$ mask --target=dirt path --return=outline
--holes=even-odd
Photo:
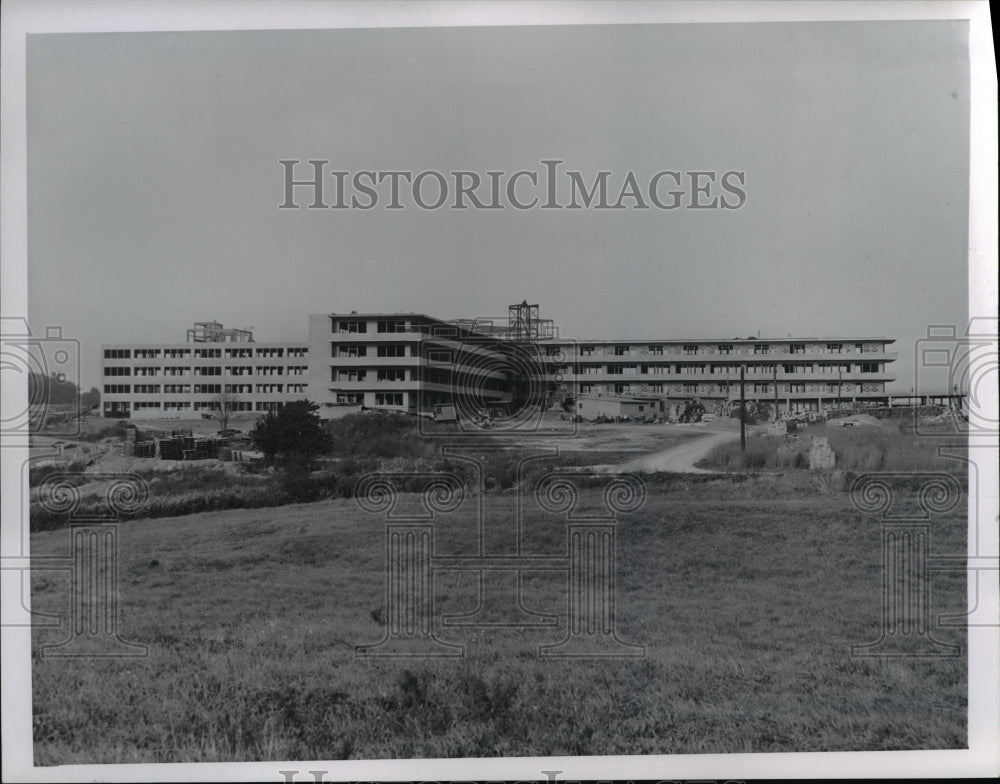
[[[596,471],[608,473],[637,473],[660,472],[693,473],[713,473],[696,467],[695,463],[705,457],[712,448],[719,444],[739,438],[739,430],[708,430],[700,437],[686,440],[668,449],[647,455],[615,465],[593,466]]]

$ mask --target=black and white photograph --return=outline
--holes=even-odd
[[[750,779],[763,777],[1000,776],[1000,601],[997,518],[997,85],[987,3],[476,3],[8,2],[3,8],[2,507],[4,781]]]

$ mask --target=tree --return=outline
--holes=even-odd
[[[220,393],[213,398],[213,402],[215,406],[214,415],[218,421],[220,426],[220,431],[225,431],[229,429],[229,423],[232,413],[237,410],[237,403],[241,402],[240,396],[236,393],[224,391]]]
[[[268,463],[275,463],[291,468],[304,468],[309,466],[316,457],[329,450],[332,445],[331,439],[318,414],[319,406],[311,401],[291,401],[275,411],[269,412],[258,420],[249,436],[254,444],[263,454]]]

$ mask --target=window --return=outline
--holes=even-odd
[[[579,352],[581,356],[591,356],[594,351],[594,347],[590,345],[583,345],[579,347]]]
[[[225,348],[225,354],[227,358],[251,358],[253,355],[253,350],[250,348]]]
[[[179,411],[189,409],[190,409],[192,403],[184,401],[168,401],[163,404],[163,410]]]
[[[630,346],[627,344],[619,344],[614,346],[614,354],[617,356],[625,356],[630,354]]]
[[[697,392],[699,386],[697,382],[684,382],[684,392]]]
[[[194,349],[194,358],[221,358],[221,349],[217,348],[205,348],[203,349]]]
[[[140,384],[136,384],[133,391],[137,394],[160,394],[160,385]]]
[[[756,393],[770,393],[770,384],[766,382],[755,382],[753,386],[753,391]]]
[[[379,368],[377,371],[377,381],[406,381],[406,372],[404,368]]]
[[[695,355],[699,353],[699,348],[697,344],[685,344],[683,347],[683,354],[688,355]]]
[[[769,344],[763,343],[754,343],[754,354],[766,354],[770,353],[770,348]]]
[[[154,376],[159,374],[159,368],[150,366],[142,366],[134,368],[134,376]]]
[[[351,320],[343,320],[338,322],[338,330],[340,333],[357,334],[362,334],[367,332],[367,325],[365,321]]]
[[[283,375],[283,367],[279,366],[258,366],[256,369],[257,375],[264,376],[268,376]]]
[[[790,353],[794,355],[795,354],[806,354],[805,344],[790,344]]]
[[[861,373],[879,373],[879,362],[869,362],[867,361],[860,363],[860,369]]]
[[[403,393],[397,393],[375,393],[375,401],[376,405],[382,405],[403,406]]]
[[[151,359],[160,357],[161,352],[160,349],[135,349],[135,358],[140,359]]]
[[[252,393],[252,384],[226,384],[224,387],[224,392],[230,394]]]
[[[287,384],[287,392],[294,394],[304,393],[306,388],[306,384]]]
[[[256,357],[261,358],[281,358],[284,353],[284,348],[256,348]]]
[[[131,358],[131,350],[127,349],[109,349],[104,351],[104,359],[127,359]]]
[[[335,343],[333,346],[333,356],[349,358],[365,357],[367,355],[366,346],[362,344],[343,344],[338,347]]]
[[[406,357],[406,344],[381,344],[377,346],[377,357]]]
[[[108,385],[104,385],[104,393],[109,394],[125,394],[130,392],[130,385],[126,384],[112,384]]]
[[[607,374],[612,375],[618,375],[622,374],[622,365],[618,364],[608,364],[607,367]]]
[[[663,393],[663,383],[653,383],[649,385],[650,391],[654,393]]]
[[[648,345],[648,353],[654,355],[663,356],[663,345]]]
[[[218,366],[208,366],[204,367],[194,367],[194,375],[207,376],[216,376],[221,375],[222,368]]]
[[[220,394],[222,389],[222,384],[194,384],[193,390],[195,394]]]
[[[303,358],[307,356],[307,348],[303,347],[293,347],[287,349],[287,356],[290,358]]]
[[[165,394],[189,394],[191,391],[191,385],[187,384],[166,384],[162,387]]]
[[[190,357],[190,349],[164,349],[164,357],[173,359]]]
[[[589,394],[593,393],[594,385],[592,384],[581,384],[579,389],[581,394]]]
[[[718,353],[728,355],[733,352],[733,344],[718,344],[717,349]]]
[[[283,384],[275,384],[257,384],[255,390],[257,394],[270,394],[281,393],[283,389]]]
[[[382,320],[377,322],[377,332],[382,333],[401,333],[406,331],[406,324],[405,320]]]
[[[336,397],[337,404],[363,404],[363,393],[338,393]]]
[[[344,382],[353,382],[364,381],[366,378],[366,371],[362,369],[342,369],[332,368],[332,380]]]
[[[803,383],[788,383],[788,393],[804,393],[806,390],[806,385]]]
[[[826,351],[829,353],[842,353],[843,349],[843,345],[840,343],[826,343]]]
[[[127,367],[104,367],[104,376],[131,376],[131,368]]]

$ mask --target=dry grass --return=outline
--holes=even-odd
[[[836,456],[836,470],[862,472],[891,470],[954,471],[959,465],[954,459],[940,454],[941,439],[927,438],[916,435],[907,427],[888,422],[882,427],[871,426],[847,428],[838,427],[834,424],[819,424],[808,427],[793,435],[802,438],[817,436],[826,437]],[[786,442],[786,437],[759,434],[748,436],[746,450],[742,452],[739,441],[725,443],[716,447],[698,465],[704,468],[728,471],[751,470],[808,469],[808,456],[779,454],[779,447]],[[960,444],[964,439],[957,435],[951,442]]]
[[[36,630],[33,675],[36,763],[113,762],[681,753],[957,748],[966,746],[966,659],[851,659],[849,646],[877,639],[881,614],[880,525],[852,509],[845,492],[812,493],[807,485],[766,476],[735,482],[711,477],[653,477],[647,506],[619,521],[618,622],[621,638],[646,645],[646,658],[635,660],[540,660],[536,646],[559,640],[565,627],[566,579],[558,573],[535,572],[524,576],[525,603],[533,610],[558,615],[557,629],[447,629],[441,636],[468,646],[464,660],[357,660],[353,649],[383,637],[384,524],[346,500],[124,523],[121,536],[121,601],[125,638],[149,644],[149,657],[141,660],[61,660],[39,656],[40,644],[61,639],[60,631]],[[468,507],[438,518],[435,531],[437,553],[471,552],[475,545],[474,516]],[[475,580],[467,573],[443,572],[435,580],[435,606],[443,614],[471,611],[475,606]],[[529,553],[564,552],[565,522],[530,505],[525,517]],[[964,574],[933,573],[933,613],[961,611],[965,606]],[[33,577],[33,606],[41,611],[64,612],[68,591],[65,578],[41,572]],[[958,513],[934,523],[934,554],[965,553],[965,519]],[[511,491],[486,496],[491,521],[509,536],[518,496]],[[53,530],[32,535],[33,553],[66,553],[68,533]],[[964,629],[941,629],[934,635],[965,647]],[[583,494],[585,508],[600,509],[599,490]]]

